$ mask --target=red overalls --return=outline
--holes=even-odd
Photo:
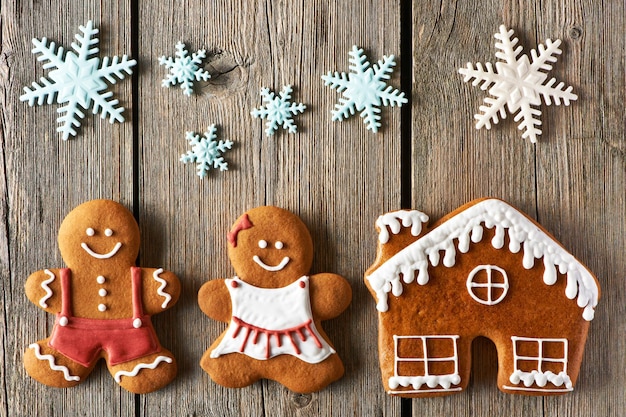
[[[160,352],[161,348],[151,323],[149,314],[144,316],[142,302],[142,284],[140,267],[131,267],[132,289],[133,317],[125,319],[96,319],[73,317],[71,309],[71,289],[70,284],[71,272],[69,268],[60,269],[62,306],[61,311],[57,316],[50,340],[49,345],[65,356],[86,367],[91,366],[99,357],[100,353],[103,349],[108,355],[108,365],[115,365],[133,360],[153,353]]]

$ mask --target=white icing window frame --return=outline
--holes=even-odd
[[[572,391],[573,387],[570,379],[567,373],[568,363],[568,338],[541,338],[512,336],[514,370],[511,379],[516,375],[524,374],[536,380],[536,375],[545,375],[543,368],[543,364],[547,362],[552,363],[563,363],[563,371],[557,375],[550,373],[556,377],[560,376],[564,380],[561,385],[565,385],[561,388],[552,388],[534,387],[526,386],[520,379],[519,383],[523,386],[511,386],[505,385],[504,388],[511,390],[538,392],[557,392]],[[563,358],[547,358],[543,356],[544,343],[563,343]],[[518,354],[517,342],[537,343],[537,356],[522,356]],[[521,371],[518,366],[518,361],[537,361],[537,369],[530,372]],[[537,384],[535,382],[529,385]]]
[[[415,335],[403,336],[393,335],[394,345],[394,376],[390,377],[389,384],[392,389],[388,393],[393,394],[445,392],[461,391],[462,387],[452,387],[449,385],[456,385],[460,384],[459,367],[458,344],[459,335]],[[448,339],[452,342],[454,352],[453,356],[447,357],[438,357],[432,358],[428,356],[428,352],[427,341],[434,339]],[[409,357],[399,357],[398,350],[399,341],[404,339],[420,339],[422,343],[422,350],[423,356]],[[398,375],[398,364],[402,362],[422,362],[424,365],[424,375],[404,376]],[[454,362],[454,373],[442,375],[431,375],[429,371],[429,362]],[[393,384],[396,389],[398,385],[405,387],[412,386],[413,390],[394,390]],[[434,378],[437,383],[435,387],[431,387],[427,381]],[[421,389],[422,384],[427,384],[427,389]],[[445,379],[447,382],[442,385],[440,379]],[[442,388],[436,388],[437,384]]]
[[[486,264],[488,265],[477,265],[469,274],[466,283],[467,290],[471,297],[477,302],[484,305],[491,306],[498,304],[506,297],[509,288],[508,275],[504,269],[495,265]],[[487,283],[475,283],[473,280],[477,273],[485,270],[487,274]],[[477,296],[473,291],[474,288],[486,288],[488,296],[487,301]],[[494,283],[492,280],[492,274],[494,270],[500,273],[503,278],[503,283]],[[501,288],[503,292],[496,300],[492,299],[493,288]]]

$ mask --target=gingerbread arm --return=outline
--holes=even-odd
[[[322,320],[327,320],[336,317],[346,309],[350,303],[352,298],[352,291],[348,281],[338,275],[330,273],[321,273],[310,276],[310,294],[312,311],[315,318]]]
[[[176,304],[181,292],[181,287],[180,282],[176,275],[170,271],[166,271],[161,268],[142,268],[143,306],[145,314],[155,314],[168,309]]]
[[[50,313],[55,314],[60,313],[62,305],[60,269],[44,269],[31,274],[28,278],[25,285],[25,291],[28,298],[35,305]]]
[[[212,319],[228,323],[231,318],[231,310],[232,312],[230,295],[224,279],[215,279],[207,282],[203,284],[198,293],[198,302],[201,310]]]

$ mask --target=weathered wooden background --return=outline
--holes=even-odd
[[[3,0],[1,4],[0,118],[0,212],[1,362],[0,416],[262,416],[381,416],[479,416],[624,416],[626,380],[626,176],[625,99],[626,13],[624,0],[488,1],[261,1],[37,1]],[[361,278],[375,257],[376,237],[373,224],[379,214],[402,206],[418,208],[436,218],[481,195],[503,198],[536,218],[597,275],[603,288],[575,393],[550,398],[503,395],[496,388],[496,349],[486,339],[475,342],[473,379],[467,392],[445,398],[408,401],[387,397],[382,391],[377,357],[375,308]],[[50,389],[28,378],[20,362],[27,345],[48,335],[54,319],[28,302],[22,289],[27,275],[38,269],[63,266],[55,238],[62,218],[75,206],[94,197],[119,200],[136,213],[143,235],[141,264],[174,270],[182,280],[183,294],[176,308],[153,318],[161,341],[179,360],[179,378],[158,393],[136,397],[117,387],[103,365],[82,385],[68,390]],[[314,271],[342,273],[352,284],[355,299],[346,313],[324,325],[346,364],[345,378],[311,397],[296,395],[271,381],[238,390],[225,389],[213,383],[197,364],[203,352],[225,327],[202,315],[196,303],[196,292],[205,280],[234,274],[226,254],[225,234],[236,217],[250,207],[267,204],[280,205],[299,214],[312,231],[316,249]],[[92,19],[100,30],[101,56],[129,54],[139,62],[133,77],[111,87],[126,109],[127,123],[114,125],[88,114],[77,138],[63,142],[55,131],[58,104],[32,108],[18,100],[22,88],[46,73],[31,52],[31,38],[45,36],[68,48],[80,25]],[[526,52],[547,38],[563,40],[563,54],[550,74],[574,86],[579,98],[571,107],[542,106],[543,135],[536,146],[522,139],[511,116],[491,130],[475,130],[473,118],[486,93],[463,82],[456,70],[467,62],[495,62],[494,35],[501,23],[514,29]],[[371,61],[393,53],[399,63],[390,82],[411,96],[411,106],[383,110],[384,127],[379,134],[370,133],[358,116],[341,123],[331,122],[330,112],[339,95],[323,85],[320,76],[330,70],[348,71],[348,51],[354,43],[364,48]],[[216,122],[220,136],[237,142],[234,150],[226,154],[231,170],[199,180],[192,166],[177,162],[186,149],[185,130],[201,132]],[[249,116],[250,109],[260,106],[260,87],[278,90],[287,83],[294,86],[294,99],[308,104],[307,112],[297,118],[298,134],[265,137],[263,122]],[[192,51],[206,47],[212,80],[202,83],[190,99],[177,88],[160,88],[167,70],[158,65],[158,55],[172,56],[177,41],[184,41]]]

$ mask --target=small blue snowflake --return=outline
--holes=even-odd
[[[189,96],[193,93],[193,81],[206,81],[210,78],[210,74],[201,68],[202,59],[206,57],[206,50],[199,50],[190,57],[183,43],[179,42],[176,45],[177,52],[175,53],[176,58],[161,56],[159,59],[159,65],[165,65],[170,72],[162,82],[162,87],[169,87],[179,83],[184,94]]]
[[[76,129],[81,126],[81,120],[85,115],[83,111],[92,107],[93,114],[101,113],[102,118],[109,117],[111,123],[124,121],[123,112],[125,108],[118,106],[119,100],[111,98],[114,94],[107,90],[107,81],[112,84],[125,78],[125,74],[132,74],[131,68],[136,64],[136,60],[129,60],[126,54],[120,59],[115,55],[110,62],[109,57],[104,57],[100,63],[97,33],[99,32],[93,25],[93,21],[88,21],[86,26],[78,26],[83,35],[75,35],[77,42],[70,44],[73,50],[66,53],[62,45],[57,49],[56,44],[45,38],[31,40],[35,46],[32,50],[32,54],[40,54],[37,61],[44,61],[43,69],[55,68],[45,77],[40,78],[41,84],[33,82],[32,88],[24,87],[25,93],[19,97],[21,101],[28,101],[29,106],[55,103],[64,105],[57,110],[57,113],[65,113],[57,118],[57,122],[61,124],[56,130],[62,134],[62,139],[66,140],[77,134]]]
[[[332,112],[332,121],[341,121],[345,119],[359,111],[368,129],[376,133],[381,125],[380,106],[400,106],[408,102],[403,93],[386,84],[385,80],[389,79],[395,65],[394,56],[384,57],[371,67],[363,53],[363,49],[353,46],[350,52],[350,74],[335,72],[333,75],[330,71],[322,77],[326,85],[342,93],[345,98],[339,98],[339,104],[335,104],[335,108]]]
[[[294,123],[292,117],[299,113],[303,113],[306,107],[303,103],[290,103],[292,90],[290,85],[284,86],[278,97],[267,88],[262,88],[260,93],[264,103],[266,103],[265,107],[256,108],[252,110],[251,115],[256,118],[267,119],[265,134],[271,137],[277,129],[282,125],[283,129],[287,129],[289,133],[296,133],[297,127]]]
[[[217,130],[215,124],[211,124],[203,138],[193,132],[186,132],[186,139],[191,146],[192,150],[181,156],[180,161],[184,163],[197,163],[197,175],[202,178],[206,176],[211,167],[224,171],[228,169],[228,165],[221,155],[228,149],[232,148],[233,142],[229,140],[222,140],[216,141],[217,137],[216,132]]]

